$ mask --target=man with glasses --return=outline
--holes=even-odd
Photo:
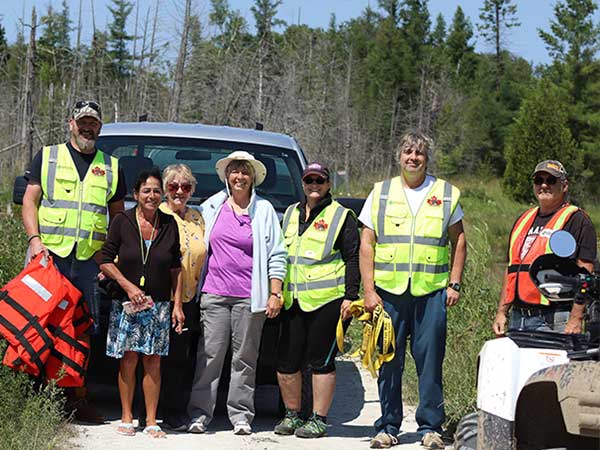
[[[562,229],[571,233],[577,242],[576,252],[573,256],[579,266],[592,272],[596,254],[596,232],[588,215],[581,209],[568,203],[568,186],[567,173],[560,161],[552,160],[541,161],[536,167],[532,176],[533,190],[539,205],[524,212],[515,223],[510,234],[508,253],[508,266],[505,273],[498,309],[493,325],[493,331],[498,336],[504,335],[509,309],[511,313],[509,329],[552,331],[568,333],[581,333],[584,310],[584,304],[571,303],[551,304],[539,292],[528,276],[529,265],[539,256],[548,253],[548,240],[553,231]]]
[[[23,199],[22,217],[29,245],[29,257],[33,258],[40,253],[51,255],[56,266],[83,294],[77,311],[88,311],[87,305],[92,299],[95,279],[99,271],[94,255],[101,249],[107,233],[108,215],[113,216],[124,209],[124,199],[126,192],[125,179],[118,165],[117,159],[96,149],[95,145],[102,126],[101,107],[94,101],[79,101],[74,106],[69,121],[70,139],[65,143],[43,147],[36,155],[25,175],[28,183]],[[70,389],[67,393],[70,402],[75,409],[75,418],[96,423],[104,421],[94,408],[85,401],[86,387]],[[89,343],[88,331],[80,328],[76,322],[89,323],[85,315],[75,320],[76,332],[85,335],[84,339]]]
[[[441,434],[445,416],[442,383],[442,369],[446,340],[446,308],[457,304],[460,296],[460,284],[466,256],[466,244],[462,221],[463,213],[459,204],[460,191],[449,183],[426,173],[432,140],[421,133],[407,133],[401,138],[398,150],[400,176],[375,184],[358,218],[364,225],[361,238],[359,266],[364,285],[365,307],[370,312],[381,304],[391,317],[396,335],[396,349],[394,358],[381,367],[378,382],[382,416],[375,422],[377,434],[371,441],[371,448],[387,448],[398,443],[397,437],[403,418],[402,395],[402,377],[407,339],[411,340],[410,350],[416,365],[419,381],[419,405],[415,414],[422,445],[428,449],[445,449]]]

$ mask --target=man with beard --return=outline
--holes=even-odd
[[[102,125],[101,107],[94,101],[77,101],[69,120],[70,138],[66,143],[44,147],[37,153],[25,175],[28,183],[23,199],[22,217],[29,245],[29,257],[33,258],[40,253],[51,255],[56,266],[82,293],[81,304],[77,306],[79,311],[89,311],[87,304],[92,299],[95,279],[99,271],[94,255],[101,249],[107,233],[108,213],[112,217],[124,208],[124,199],[126,192],[125,179],[116,159],[94,147]],[[69,388],[67,396],[75,411],[75,417],[79,420],[96,423],[105,421],[86,400],[86,388]],[[80,330],[76,328],[88,342],[87,330]],[[85,318],[78,321],[86,323]]]

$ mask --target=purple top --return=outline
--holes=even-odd
[[[251,220],[248,215],[237,216],[226,201],[220,212],[210,235],[207,268],[206,276],[201,291],[206,293],[243,298],[251,297],[252,277],[252,259],[253,245]]]

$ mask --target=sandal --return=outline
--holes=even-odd
[[[133,423],[128,423],[122,422],[118,425],[117,429],[117,433],[121,435],[128,436],[134,436],[136,433]]]
[[[151,426],[146,426],[143,431],[143,433],[153,438],[166,438],[166,433],[157,425],[149,425]]]

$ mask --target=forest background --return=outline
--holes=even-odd
[[[266,129],[293,135],[311,159],[323,161],[346,179],[337,189],[353,195],[366,195],[373,181],[397,174],[394,152],[399,136],[408,129],[427,133],[435,140],[430,170],[460,186],[470,251],[461,304],[449,311],[449,333],[445,374],[446,406],[450,426],[474,406],[477,350],[491,335],[490,326],[498,296],[508,233],[515,218],[532,201],[531,170],[540,159],[559,158],[568,168],[572,201],[587,208],[595,224],[600,222],[600,208],[595,207],[600,194],[600,81],[598,2],[591,0],[556,0],[549,27],[537,31],[550,56],[547,64],[534,65],[509,50],[510,32],[520,25],[519,12],[513,0],[482,0],[479,19],[472,22],[459,6],[447,24],[443,16],[430,17],[427,0],[379,0],[357,17],[338,24],[333,15],[326,29],[284,23],[277,15],[282,0],[253,0],[254,29],[226,0],[210,0],[210,10],[200,15],[191,0],[171,0],[179,7],[178,42],[169,42],[169,50],[156,39],[162,1],[111,0],[107,29],[94,28],[91,42],[81,41],[81,10],[71,11],[64,0],[59,8],[34,11],[23,20],[15,42],[9,43],[0,21],[0,199],[0,222],[6,238],[0,242],[0,285],[12,278],[21,266],[26,245],[17,210],[13,212],[8,199],[14,176],[21,173],[40,146],[65,140],[65,120],[75,99],[97,99],[104,107],[104,122],[139,120],[193,122],[254,128],[259,121]],[[30,413],[23,409],[21,433],[12,444],[16,448],[30,448],[31,427],[44,427],[49,440],[60,420],[59,407],[46,425],[37,423],[39,404],[47,410],[56,406],[52,392],[33,399]],[[29,393],[26,380],[15,381],[5,369],[0,368],[0,391]],[[416,401],[415,368],[408,369],[407,401]],[[485,40],[491,52],[475,52],[474,39]],[[15,408],[0,408],[0,415],[13,413]]]

